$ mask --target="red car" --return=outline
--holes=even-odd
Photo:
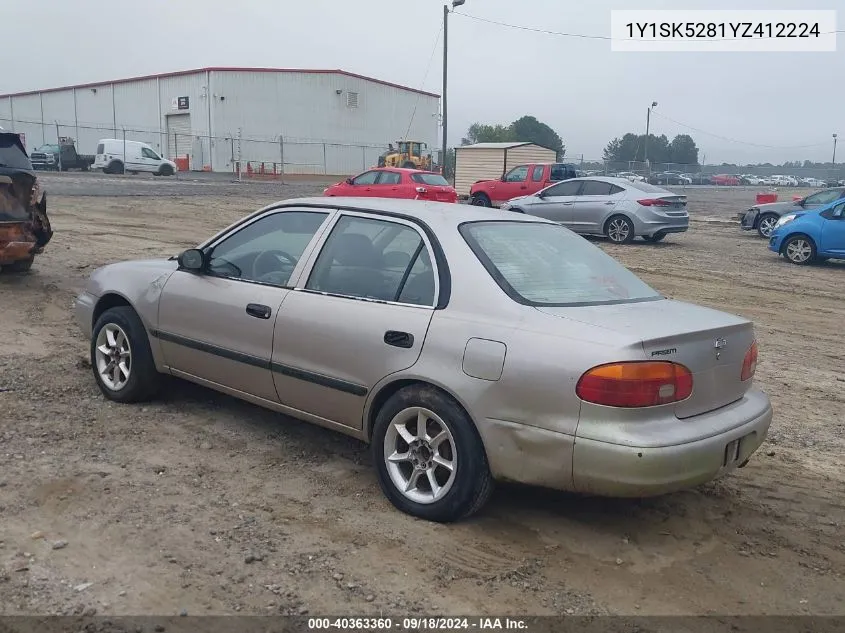
[[[740,180],[737,176],[728,174],[718,174],[711,177],[711,184],[715,185],[724,186],[736,186],[740,184]]]
[[[457,203],[457,192],[442,175],[433,172],[406,168],[374,168],[324,189],[323,195],[334,197],[371,197],[413,199]]]

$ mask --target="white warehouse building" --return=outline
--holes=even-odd
[[[28,152],[41,144],[57,142],[57,137],[72,137],[81,154],[95,154],[99,139],[114,138],[147,142],[164,156],[192,170],[234,172],[237,167],[258,169],[258,164],[279,173],[349,175],[373,166],[388,144],[406,138],[424,142],[437,159],[439,95],[340,70],[319,70],[215,67],[12,94],[0,95],[0,127],[23,135]]]

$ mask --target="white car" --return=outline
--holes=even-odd
[[[633,172],[618,172],[617,177],[626,179],[632,182],[640,182],[645,181],[645,178],[642,176]]]
[[[162,176],[173,176],[178,169],[175,163],[158,155],[148,143],[118,139],[101,139],[98,143],[93,169],[101,169],[103,173],[112,174],[147,172]]]

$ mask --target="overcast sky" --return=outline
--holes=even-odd
[[[599,158],[607,141],[630,131],[644,133],[647,104],[658,101],[651,132],[669,135],[691,133],[708,162],[782,161],[800,159],[831,160],[833,131],[845,135],[845,37],[840,33],[836,53],[611,53],[609,41],[569,38],[520,31],[453,15],[449,22],[450,62],[449,121],[450,143],[457,143],[472,122],[507,123],[528,113],[551,125],[564,138],[568,158]],[[0,93],[210,66],[265,66],[342,69],[440,93],[442,40],[431,58],[442,20],[442,0],[141,0],[41,0],[34,2],[3,1],[0,16],[5,25]],[[802,0],[742,0],[686,0],[468,0],[458,11],[495,21],[574,33],[609,35],[611,9],[729,9],[840,9],[838,29],[845,25],[843,0],[813,0],[811,8]],[[663,116],[700,130],[687,129]]]

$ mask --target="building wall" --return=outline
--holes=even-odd
[[[439,99],[371,81],[339,74],[220,71],[212,73],[213,109],[212,125],[215,136],[236,137],[241,127],[241,157],[245,160],[276,162],[284,160],[286,173],[326,173],[334,175],[350,175],[375,165],[380,153],[391,143],[407,136],[427,143],[430,152],[437,146]],[[224,165],[232,169],[232,145],[217,141],[214,156],[216,169]],[[357,92],[357,107],[347,107],[348,92]],[[286,137],[283,145],[279,143],[279,136]]]
[[[75,138],[79,153],[95,154],[97,143],[102,137],[144,141],[169,158],[176,158],[167,149],[176,147],[176,155],[189,157],[191,168],[233,172],[238,151],[236,139],[241,128],[240,156],[243,161],[285,162],[285,172],[341,175],[354,174],[376,164],[378,157],[388,144],[404,137],[415,108],[416,114],[408,136],[427,143],[430,151],[437,145],[439,99],[375,82],[336,73],[310,73],[235,71],[205,71],[194,73],[0,98],[0,125],[11,131],[26,133],[28,150],[66,135]],[[174,143],[168,143],[168,117],[187,114],[190,118],[190,135],[179,135]],[[358,92],[357,107],[347,107],[347,93]],[[189,109],[178,109],[174,102],[180,97],[188,97]]]
[[[468,196],[472,185],[475,181],[502,178],[505,159],[505,150],[497,148],[466,148],[456,147],[455,188],[458,194],[462,196]]]
[[[533,144],[512,148],[507,150],[507,162],[506,171],[518,166],[528,163],[548,163],[556,161],[556,152]]]

